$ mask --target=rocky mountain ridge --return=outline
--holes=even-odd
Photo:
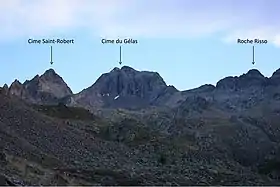
[[[178,91],[172,86],[173,90],[169,89],[172,87],[166,85],[165,81],[163,79],[159,74],[155,72],[143,71],[138,71],[128,66],[124,66],[120,69],[115,67],[111,72],[103,74],[98,79],[93,85],[77,94],[73,95],[71,98],[71,102],[67,104],[74,105],[85,106],[89,108],[93,107],[124,108],[141,108],[146,107],[153,104],[154,101],[162,94],[167,91],[171,93]]]
[[[263,76],[258,70],[253,69],[242,75],[233,77],[231,76],[218,81],[216,85],[204,85],[198,88],[184,91],[179,91],[173,86],[167,86],[164,80],[157,72],[139,71],[127,66],[120,68],[115,68],[110,72],[102,74],[93,85],[74,95],[71,90],[60,76],[52,69],[48,70],[41,76],[37,75],[31,80],[26,81],[22,84],[16,79],[8,89],[6,84],[3,88],[9,94],[14,95],[32,103],[52,104],[61,102],[69,106],[77,106],[89,109],[98,108],[113,108],[136,109],[146,108],[152,106],[160,107],[164,106],[169,107],[177,107],[186,100],[189,96],[199,96],[210,102],[214,102],[222,107],[226,109],[241,110],[262,101],[264,98],[273,99],[280,97],[280,69],[274,72],[272,76],[268,78]]]
[[[280,175],[279,158],[280,152],[280,130],[279,125],[280,115],[279,69],[269,78],[263,76],[256,70],[251,70],[245,74],[237,77],[228,77],[219,81],[216,86],[212,85],[205,85],[188,91],[178,91],[174,86],[167,86],[163,79],[156,72],[141,72],[128,67],[114,69],[110,72],[104,74],[90,87],[77,94],[73,94],[63,80],[52,70],[23,83],[16,81],[9,87],[5,85],[0,91],[0,154],[5,162],[0,162],[0,174],[7,180],[18,184],[39,185],[280,185]],[[84,108],[91,109],[100,108],[102,115],[94,114]]]
[[[42,104],[51,104],[58,103],[60,99],[73,94],[71,90],[64,81],[53,69],[49,69],[42,75],[41,76],[37,75],[32,79],[31,80],[27,80],[23,83],[17,80],[14,81],[9,88],[5,84],[4,88],[9,95],[12,95],[20,98],[26,101],[31,103]]]
[[[272,101],[277,98],[280,92],[279,70],[275,71],[271,77],[266,77],[261,74],[258,70],[253,69],[240,76],[230,76],[223,79],[217,82],[216,86],[212,85],[204,85],[198,88],[193,89],[175,93],[176,94],[172,95],[166,103],[169,106],[177,106],[184,102],[188,97],[193,96],[198,96],[208,101],[209,102],[214,103],[218,106],[226,110],[242,111],[251,108],[251,107],[261,103],[263,101]]]

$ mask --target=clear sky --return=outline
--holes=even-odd
[[[280,55],[279,51],[280,41],[280,14],[279,10],[280,0],[257,0],[251,1],[237,0],[99,0],[2,0],[0,4],[0,49],[1,63],[0,84],[10,84],[15,78],[22,82],[33,77],[37,74],[41,74],[48,69],[52,68],[61,75],[70,88],[76,93],[93,84],[100,75],[110,71],[115,67],[119,67],[119,44],[102,44],[100,39],[119,39],[131,38],[138,41],[138,44],[122,44],[123,64],[138,70],[158,71],[168,85],[173,85],[180,90],[190,89],[205,84],[215,84],[219,80],[227,76],[240,75],[253,68],[259,69],[265,76],[270,76],[276,69],[280,68]],[[52,44],[54,65],[50,65],[50,44],[27,44],[29,38],[36,39],[74,39],[74,44]],[[237,38],[244,39],[253,39],[257,38],[267,40],[268,44],[255,44],[255,65],[252,64],[252,44],[237,44]]]

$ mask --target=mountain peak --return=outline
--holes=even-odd
[[[112,69],[109,73],[114,73],[123,74],[135,74],[137,71],[138,73],[138,71],[131,67],[127,66],[124,66],[120,68],[116,67]],[[104,73],[107,74],[108,74],[108,73]]]
[[[280,68],[278,69],[273,73],[272,77],[280,77]]]
[[[22,83],[17,79],[15,79],[13,83],[12,82],[11,86],[14,85],[22,85]]]
[[[37,75],[33,78],[31,80],[27,80],[22,84],[17,80],[16,80],[11,84],[10,89],[9,88],[11,94],[19,96],[24,99],[29,101],[33,103],[50,104],[51,104],[62,98],[63,98],[72,94],[71,90],[64,81],[53,69],[48,69],[50,70],[45,71],[43,75],[39,76],[40,75]]]
[[[47,70],[46,69],[45,74],[56,74],[55,70],[51,68]]]
[[[54,77],[58,77],[59,76],[55,71],[55,70],[51,68],[51,69],[46,70],[42,76],[40,77],[48,77],[49,78]]]
[[[130,71],[131,72],[135,72],[136,70],[131,67],[127,66],[124,66],[120,69],[126,72]]]
[[[121,69],[117,67],[116,67],[109,72],[112,72],[119,71]]]
[[[121,104],[125,103],[127,105],[139,105],[146,104],[150,103],[162,93],[167,87],[167,86],[163,79],[159,74],[155,72],[143,71],[138,71],[128,66],[124,66],[120,69],[115,67],[111,72],[102,74],[92,86],[87,89],[83,90],[80,94],[78,103],[79,102],[87,104],[99,101],[107,106],[115,106],[116,102]]]
[[[231,77],[227,77],[219,81],[216,86],[219,89],[238,90],[254,86],[264,86],[264,85],[266,82],[266,78],[256,69],[252,69],[247,72],[247,73],[237,77],[238,76],[234,77],[230,76]]]
[[[276,86],[280,85],[280,80],[279,82],[280,78],[280,69],[278,69],[278,71],[277,69],[269,79],[269,83],[272,85],[278,85]]]
[[[2,88],[1,89],[1,93],[8,94],[9,88],[7,84],[4,84]]]
[[[11,95],[15,95],[20,97],[21,95],[22,97],[23,90],[23,86],[19,80],[17,79],[10,85],[9,90],[9,92]]]
[[[157,87],[162,87],[162,86],[166,87],[165,83],[159,74],[155,72],[139,71],[136,70],[128,66],[124,66],[120,69],[118,68],[114,68],[110,73],[106,73],[101,76],[96,82],[94,85],[101,88],[100,92],[103,93],[109,93],[113,95],[122,93],[123,94],[137,94],[135,93],[144,95],[142,94],[144,93],[140,93],[142,88],[143,89],[147,91],[151,91]]]
[[[252,69],[250,70],[245,74],[244,75],[249,77],[260,78],[264,78],[264,74],[263,76],[260,71],[256,69]]]

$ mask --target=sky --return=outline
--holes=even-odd
[[[137,40],[138,44],[122,44],[122,65],[129,66],[137,70],[156,71],[162,76],[168,85],[173,85],[180,90],[184,90],[194,88],[204,84],[215,84],[221,79],[227,76],[237,76],[247,72],[251,69],[257,69],[264,75],[270,77],[280,66],[280,55],[279,51],[280,43],[280,14],[279,10],[280,0],[256,0],[252,1],[238,0],[112,0],[10,0],[8,1],[0,1],[0,60],[1,66],[0,85],[10,84],[16,79],[22,82],[28,79],[32,79],[37,74],[41,75],[48,69],[52,68],[61,76],[75,94],[76,93],[92,85],[101,74],[111,71],[115,67],[119,67],[119,44],[102,44],[101,39],[130,39]],[[28,44],[28,39],[74,39],[74,44]],[[236,43],[238,38],[243,39],[257,39],[267,40],[267,44],[240,44]],[[50,64],[50,45],[52,47],[54,64]],[[253,45],[255,46],[255,65],[252,64],[253,56]]]

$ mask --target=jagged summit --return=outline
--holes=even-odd
[[[252,92],[250,90],[260,91],[264,90],[267,86],[279,86],[280,69],[274,72],[270,78],[266,78],[258,69],[252,69],[242,75],[233,77],[234,76],[227,77],[217,82],[216,86],[212,85],[203,85],[195,89],[187,90],[181,92],[172,86],[167,86],[164,80],[159,73],[150,71],[140,71],[128,66],[122,66],[121,68],[117,67],[113,68],[110,72],[105,73],[100,76],[93,85],[74,95],[71,90],[60,76],[56,73],[54,69],[48,69],[41,75],[36,75],[33,79],[26,81],[22,84],[17,80],[15,80],[9,89],[10,93],[26,98],[30,98],[34,102],[39,102],[43,99],[46,102],[50,100],[54,101],[58,99],[65,98],[67,104],[75,104],[75,105],[92,107],[99,106],[104,107],[117,106],[122,107],[123,105],[136,106],[143,105],[147,106],[152,104],[175,103],[181,100],[185,100],[184,97],[193,94],[208,95],[217,93],[221,94],[235,91],[244,93],[244,91]]]
[[[259,70],[255,69],[253,69],[249,70],[246,74],[242,75],[244,76],[257,78],[264,78],[264,75],[262,74],[261,73]]]
[[[44,74],[49,74],[56,75],[57,74],[54,69],[50,68],[51,69],[46,70]]]
[[[280,69],[278,69],[278,71],[277,69],[269,79],[270,86],[271,85],[277,86],[280,85]]]
[[[123,71],[128,72],[134,72],[137,71],[133,68],[129,66],[124,66],[120,69]]]
[[[54,69],[51,69],[53,68],[47,70],[41,75],[38,74],[36,75],[30,80],[27,80],[22,84],[27,85],[32,82],[32,83],[42,81],[42,80],[49,81],[57,81],[57,80],[61,82],[64,82],[62,78],[63,77],[61,77],[56,73]]]
[[[22,83],[17,79],[16,78],[14,82],[12,82],[12,85],[11,83],[10,88],[17,87],[21,87],[22,85]]]
[[[87,110],[66,106],[61,103],[56,106],[36,106],[25,103],[4,94],[0,87],[0,158],[1,175],[21,186],[28,185],[93,185],[191,185],[274,185],[279,184],[278,169],[271,166],[278,163],[280,136],[279,130],[280,108],[279,89],[272,88],[268,90],[263,89],[260,84],[253,85],[258,89],[250,89],[251,81],[264,80],[256,70],[249,71],[245,76],[225,78],[224,85],[233,83],[236,88],[243,86],[241,92],[228,92],[224,90],[215,91],[216,87],[212,85],[205,85],[184,94],[173,86],[167,86],[160,75],[154,72],[139,71],[126,68],[112,71],[101,76],[91,88],[66,98],[78,105],[94,111],[98,115],[93,115]],[[37,104],[54,102],[58,103],[60,98],[70,93],[66,86],[53,71],[49,71],[23,84],[16,81],[13,85],[19,85],[22,89],[19,96]],[[112,108],[140,109],[142,110],[112,110]],[[187,81],[182,74],[182,82]],[[273,93],[267,96],[264,92]],[[247,86],[242,85],[243,80]],[[274,89],[276,94],[270,91]]]
[[[10,86],[8,92],[9,94],[17,96],[22,98],[23,96],[23,90],[24,90],[23,86],[19,80],[17,78]]]
[[[56,77],[60,77],[55,71],[54,69],[49,69],[45,71],[40,77],[52,78]]]
[[[122,66],[121,68],[117,67],[113,68],[110,72],[117,72],[115,71],[120,72],[118,71],[127,72],[136,72],[138,71],[133,68],[129,66]]]
[[[44,72],[45,73],[41,75],[40,78],[43,78],[51,80],[51,79],[55,80],[53,79],[58,79],[62,80],[62,77],[57,74],[54,69],[52,69],[52,68],[47,70]]]
[[[246,73],[240,76],[234,76],[236,77],[230,76],[225,78],[219,81],[218,82],[216,86],[218,89],[235,90],[237,91],[238,90],[250,87],[257,86],[265,86],[267,80],[266,80],[267,78],[258,71],[260,70],[255,69],[251,69]]]
[[[8,89],[8,85],[6,84],[4,84],[3,87],[4,89]]]
[[[2,88],[0,86],[1,92],[1,93],[8,94],[8,91],[9,89],[7,84],[4,84]]]
[[[22,84],[17,80],[14,81],[11,85],[9,89],[9,93],[13,95],[15,95],[23,99],[33,103],[40,103],[47,104],[55,102],[59,99],[63,98],[67,96],[72,95],[72,91],[71,90],[64,81],[53,69],[49,69],[44,72],[41,76],[37,75],[33,78],[31,80],[27,80]]]
[[[117,99],[119,103],[124,103],[127,105],[137,105],[141,103],[145,105],[149,104],[161,94],[161,92],[164,92],[167,86],[163,79],[159,74],[155,72],[143,71],[138,71],[128,66],[124,66],[120,69],[115,67],[111,72],[102,74],[92,86],[84,90],[75,96],[74,100],[83,105],[87,103],[95,103],[97,102],[101,105],[111,106]]]
[[[145,96],[147,92],[151,92],[155,89],[157,89],[160,87],[166,87],[166,85],[162,77],[158,74],[154,72],[138,71],[128,66],[123,66],[119,71],[115,71],[111,73],[107,74],[106,74],[100,79],[96,83],[96,85],[99,85],[102,93],[122,94],[123,95],[136,95],[140,97],[145,97]]]
[[[278,69],[272,74],[271,78],[279,77],[280,79],[280,68]]]
[[[21,84],[21,82],[17,79],[16,78],[12,84]]]
[[[116,67],[114,68],[109,72],[119,71],[121,69],[117,67]]]

